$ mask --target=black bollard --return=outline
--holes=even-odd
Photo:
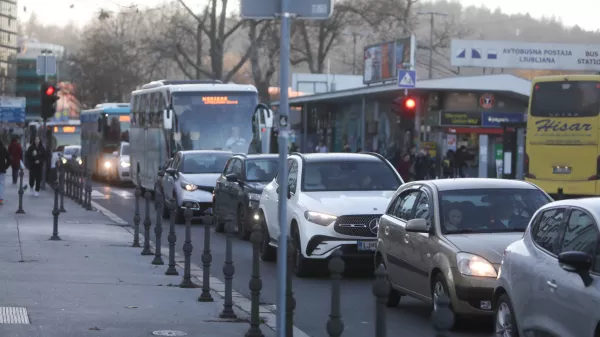
[[[140,220],[141,220],[139,207],[140,209],[140,198],[142,193],[139,179],[138,177],[137,185],[135,191],[135,195],[134,216],[133,220],[134,228],[134,238],[133,242],[132,247],[140,247],[140,243],[139,239],[140,233]]]
[[[328,265],[332,280],[331,299],[331,309],[328,322],[326,326],[327,332],[330,337],[337,337],[341,336],[344,330],[344,326],[341,314],[341,288],[341,280],[345,265],[341,257],[341,253],[339,249],[335,250],[331,259]]]
[[[201,258],[203,265],[203,273],[202,290],[201,294],[198,299],[199,302],[213,302],[214,300],[211,295],[210,290],[210,270],[212,259],[211,251],[210,246],[210,239],[211,233],[210,228],[213,224],[214,220],[214,216],[205,216],[203,220],[204,234],[204,242],[203,253]]]
[[[161,245],[163,229],[162,226],[162,215],[164,204],[164,200],[160,191],[160,189],[157,189],[155,199],[156,217],[156,221],[154,230],[155,236],[155,256],[152,262],[153,265],[164,265],[164,262],[162,258]]]
[[[85,178],[86,172],[87,170],[85,166],[80,170],[80,176],[79,180],[80,184],[79,190],[78,203],[84,207],[85,207],[84,202],[85,182]]]
[[[238,318],[233,309],[233,301],[232,294],[233,290],[232,285],[233,278],[235,271],[232,258],[232,242],[235,229],[233,224],[230,220],[225,226],[226,238],[226,249],[225,260],[224,264],[223,269],[225,288],[225,293],[224,300],[223,309],[220,315],[221,318],[232,319]]]
[[[51,237],[50,240],[56,241],[60,241],[61,239],[58,234],[58,218],[60,213],[59,208],[59,185],[55,180],[54,185],[54,205],[52,213],[53,217],[53,232]]]
[[[75,174],[75,180],[76,178],[75,187],[75,193],[74,200],[77,204],[81,204],[80,196],[81,184],[81,174],[82,168],[80,167],[76,169]]]
[[[140,255],[153,255],[150,249],[150,232],[151,228],[150,211],[150,206],[151,192],[146,190],[145,197],[145,216],[143,224],[144,224],[144,240],[143,249]]]
[[[442,295],[434,298],[435,303],[434,310],[432,316],[433,323],[436,331],[436,337],[447,337],[454,324],[454,316],[450,307],[450,301],[446,294],[442,294]]]
[[[23,184],[24,170],[21,168],[19,171],[19,185],[18,196],[19,194],[18,201],[18,209],[15,214],[25,214],[25,212],[23,208],[23,195],[24,193]]]
[[[177,207],[176,201],[170,201],[168,204],[170,212],[170,220],[168,240],[169,246],[169,258],[168,267],[164,275],[178,276],[179,274],[176,268],[175,256],[175,252],[176,238],[177,240],[175,229],[175,222]]]
[[[373,285],[372,291],[375,297],[376,302],[375,323],[375,337],[383,337],[387,336],[387,320],[386,305],[389,294],[391,290],[387,277],[387,273],[385,267],[381,263],[375,272],[376,279]]]
[[[65,169],[64,165],[61,160],[60,162],[59,160],[58,167],[58,176],[60,195],[60,206],[59,210],[61,213],[65,213],[67,211],[64,207],[65,181]]]
[[[260,292],[262,288],[262,282],[260,276],[260,248],[262,240],[262,229],[259,223],[254,223],[253,230],[250,239],[253,245],[252,262],[252,272],[249,287],[251,294],[251,310],[250,327],[248,331],[246,332],[245,337],[265,337],[260,328],[261,319],[260,318]]]
[[[180,284],[180,288],[196,288],[197,286],[192,282],[191,277],[191,257],[193,249],[191,238],[191,224],[193,215],[193,211],[189,208],[186,208],[184,212],[185,224],[185,235],[183,247],[184,257],[184,271],[182,281]]]
[[[69,165],[69,168],[66,169],[65,176],[65,195],[70,198],[72,196],[71,191],[71,170]]]
[[[92,186],[91,178],[89,173],[87,173],[85,179],[85,198],[84,196],[85,204],[85,208],[88,212],[89,211],[93,210],[91,202]]]
[[[288,266],[286,276],[286,305],[285,312],[286,320],[285,333],[286,337],[293,337],[293,325],[294,311],[296,306],[296,302],[293,294],[292,283],[293,271],[292,267],[294,264],[295,255],[296,253],[295,242],[288,237],[287,262]]]

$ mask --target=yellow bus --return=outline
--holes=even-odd
[[[525,180],[534,183],[551,195],[559,194],[560,189],[565,196],[591,196],[600,194],[600,149],[599,145],[600,107],[600,75],[561,75],[540,77],[533,79],[528,114],[527,125],[525,167]]]

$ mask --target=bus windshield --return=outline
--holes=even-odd
[[[81,131],[79,126],[67,125],[57,125],[52,128],[52,138],[50,146],[50,150],[55,150],[57,147],[69,145],[81,145]]]
[[[177,143],[177,150],[209,150],[213,149],[230,150],[236,152],[247,153],[252,139],[252,112],[257,103],[257,94],[253,92],[177,92],[172,94],[173,100],[173,107],[175,115],[174,138]]]
[[[598,116],[600,109],[600,82],[592,81],[562,81],[558,82],[538,82],[535,86],[532,95],[532,101],[530,109],[532,117],[591,117]]]
[[[111,153],[115,151],[118,147],[121,141],[129,141],[128,137],[130,126],[130,118],[129,113],[125,115],[109,115],[107,118],[106,127],[104,131],[104,147],[103,151],[106,153]]]

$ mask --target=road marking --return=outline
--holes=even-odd
[[[0,324],[30,324],[27,309],[23,307],[0,307]]]
[[[128,191],[124,190],[116,190],[111,188],[110,193],[116,195],[125,199],[131,199],[135,198],[134,194]]]
[[[104,194],[96,190],[92,190],[91,194],[91,198],[94,199],[107,199],[107,196]]]
[[[275,305],[261,305],[259,308],[261,318],[265,321],[264,325],[276,332],[276,309]],[[250,300],[234,290],[232,295],[234,304],[238,309],[249,315],[251,314],[249,304]],[[97,202],[91,201],[92,207],[94,208],[106,216],[111,220],[121,225],[128,224],[128,222],[122,219],[112,212],[101,206]],[[218,279],[211,276],[211,290],[223,299],[224,299],[224,283]],[[192,262],[191,266],[192,276],[197,284],[202,284],[202,268]],[[295,326],[293,328],[295,337],[311,337]],[[126,230],[133,236],[133,233],[130,227],[122,227]],[[168,246],[162,246],[162,251],[168,252]],[[176,263],[178,267],[182,269],[184,268],[183,263]],[[178,259],[182,259],[181,255],[175,252],[175,257]],[[155,247],[153,242],[150,242],[151,249],[154,251]],[[168,254],[161,254],[164,256],[168,258]]]

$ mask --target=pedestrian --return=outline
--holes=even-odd
[[[315,150],[315,152],[320,153],[327,153],[328,151],[328,149],[323,140],[321,140]]]
[[[8,147],[8,152],[11,158],[12,176],[12,181],[13,185],[16,185],[18,180],[18,173],[20,168],[21,162],[23,159],[23,150],[20,144],[18,137],[14,137]]]
[[[455,168],[455,155],[454,151],[450,149],[451,150],[448,150],[442,161],[443,174],[444,178],[453,178],[454,176]]]
[[[454,175],[462,178],[466,177],[466,174],[465,169],[469,167],[467,161],[471,160],[473,157],[467,150],[465,146],[464,145],[460,147],[455,155],[455,168],[456,174]]]
[[[10,155],[8,151],[0,139],[0,205],[4,205],[4,199],[5,179],[6,171],[11,165],[11,160]]]
[[[411,161],[410,154],[406,153],[400,158],[399,157],[396,163],[395,168],[402,178],[404,182],[409,182],[412,180],[411,173],[412,162]]]
[[[417,154],[414,160],[414,164],[415,180],[424,180],[427,178],[430,171],[430,160],[425,149],[421,149]]]
[[[343,152],[348,152],[348,153],[352,152],[352,150],[349,144],[345,144],[343,150]]]
[[[45,149],[41,143],[40,137],[36,136],[33,143],[29,147],[26,154],[26,160],[29,171],[29,186],[32,192],[35,196],[39,195],[40,186],[42,177],[42,171],[45,167]],[[33,190],[35,185],[35,191]]]

